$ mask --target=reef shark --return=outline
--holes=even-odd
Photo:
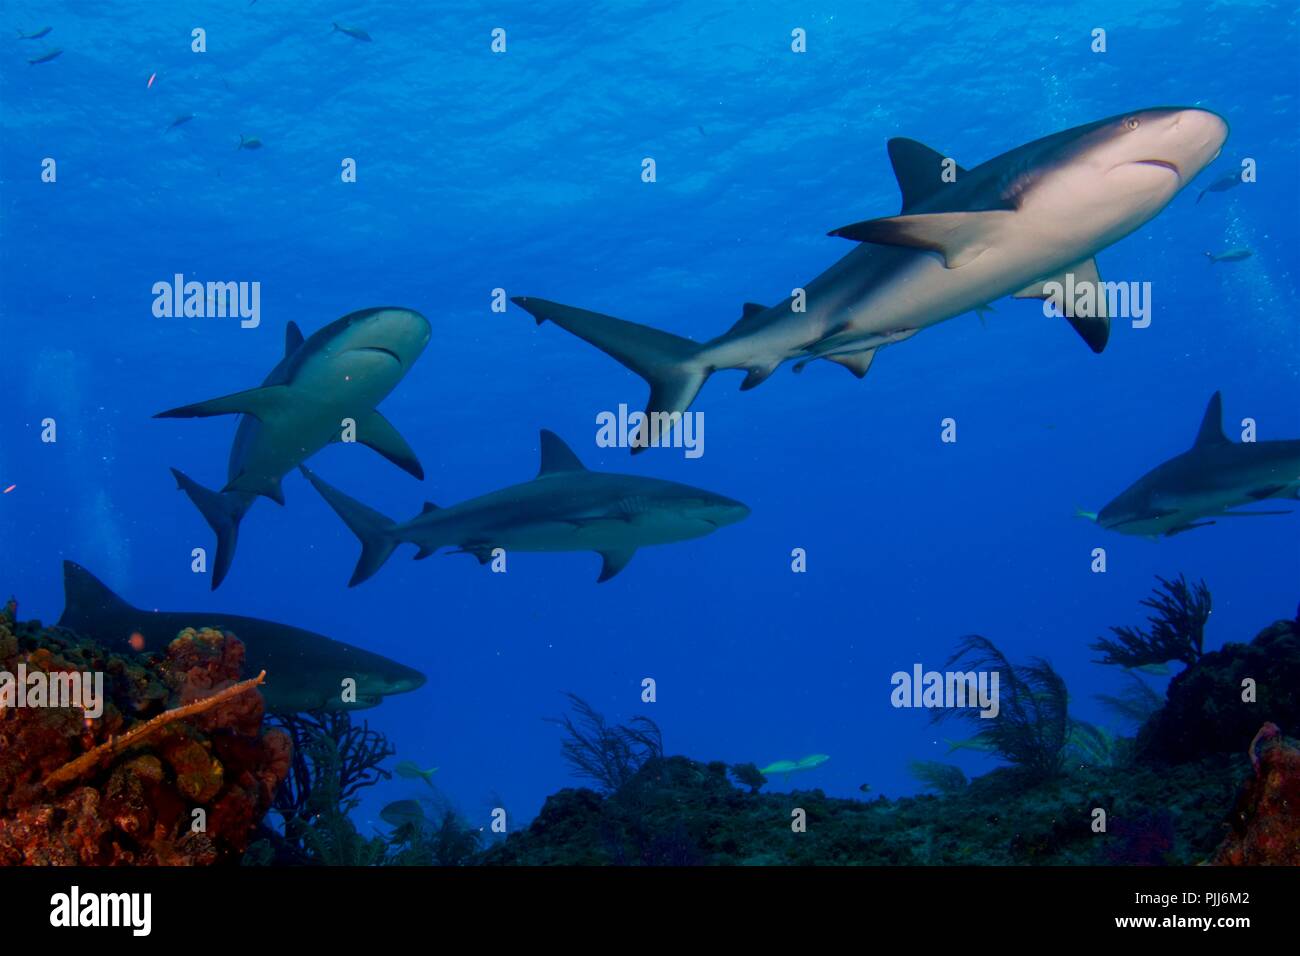
[[[127,603],[82,566],[64,560],[65,609],[57,624],[94,640],[119,653],[132,653],[131,635],[140,634],[146,647],[160,651],[184,629],[210,627],[231,632],[245,645],[246,670],[252,674],[264,669],[268,673],[261,689],[267,709],[276,713],[371,708],[387,696],[412,691],[426,683],[424,674],[382,656],[297,627],[249,617],[210,611],[166,611],[139,609]],[[343,703],[343,681],[350,678],[356,682],[356,703]]]
[[[415,453],[375,406],[391,392],[420,355],[431,337],[431,326],[421,314],[405,308],[385,307],[358,311],[338,319],[305,339],[294,321],[286,327],[285,354],[260,387],[159,413],[155,418],[181,418],[241,414],[228,462],[227,483],[219,493],[207,489],[176,469],[171,469],[180,489],[185,491],[218,536],[211,587],[214,591],[223,581],[234,558],[239,524],[258,496],[266,496],[283,506],[281,477],[330,443],[345,439],[345,419],[354,423],[354,440],[371,448],[421,481],[425,475]]]
[[[1100,281],[1094,255],[1153,219],[1220,151],[1229,131],[1225,121],[1210,111],[1192,108],[1154,108],[1120,115],[1046,136],[966,171],[937,151],[910,139],[890,139],[887,149],[903,196],[901,214],[860,222],[829,233],[860,243],[842,259],[776,306],[744,305],[741,319],[724,334],[705,343],[532,296],[512,299],[540,323],[549,320],[598,347],[649,382],[648,419],[686,411],[709,376],[720,369],[746,370],[742,391],[761,385],[783,362],[825,359],[864,377],[878,349],[1004,296],[1049,299],[1053,284],[1072,276],[1074,288]],[[1104,307],[1079,312],[1066,308],[1065,316],[1095,353],[1103,350],[1110,333]],[[634,454],[647,446],[634,442]]]
[[[1271,498],[1300,498],[1300,439],[1232,443],[1222,431],[1221,393],[1217,392],[1210,399],[1193,446],[1188,451],[1152,469],[1097,513],[1078,512],[1108,530],[1155,538],[1215,524],[1215,520],[1197,521],[1203,518],[1229,518],[1287,514],[1291,511],[1228,511],[1233,508]]]
[[[610,579],[625,567],[639,547],[699,538],[749,515],[749,508],[735,500],[671,481],[589,471],[559,437],[545,429],[541,433],[541,464],[536,478],[443,509],[428,502],[418,516],[399,524],[344,494],[302,466],[301,471],[361,542],[362,552],[348,586],[355,586],[372,576],[402,542],[418,546],[417,560],[426,558],[442,547],[457,546],[457,553],[469,553],[485,564],[496,550],[534,552],[596,551],[604,560],[598,583]]]

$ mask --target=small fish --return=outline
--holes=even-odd
[[[15,490],[17,486],[16,484],[12,484],[4,489],[3,493],[7,494]]]
[[[1167,663],[1149,663],[1130,668],[1130,670],[1156,676],[1164,676],[1170,673]]]
[[[18,32],[18,38],[21,40],[31,40],[43,38],[52,32],[52,27],[47,26],[37,31],[29,34],[24,34],[20,29]]]
[[[1241,173],[1236,172],[1224,176],[1212,183],[1199,193],[1196,203],[1198,204],[1207,193],[1214,192],[1225,192],[1233,188],[1242,184]]]
[[[424,770],[412,761],[405,760],[398,763],[395,768],[396,774],[400,777],[408,779],[423,779],[432,789],[433,785],[431,779],[439,768],[435,767]]]
[[[342,26],[337,23],[332,23],[333,31],[340,32],[357,40],[364,42],[372,42],[372,39],[366,31],[362,29],[354,27]]]
[[[55,49],[38,57],[28,60],[28,63],[34,65],[49,62],[61,55],[63,51],[60,49]]]
[[[164,132],[168,132],[185,124],[195,118],[195,114],[183,114],[176,117],[169,125]]]
[[[1253,250],[1245,247],[1236,247],[1218,255],[1208,252],[1204,253],[1211,265],[1220,262],[1232,262],[1245,260],[1253,255]]]
[[[863,783],[858,788],[861,792],[866,793],[871,790],[871,786],[867,783]]]
[[[381,819],[395,827],[399,827],[410,824],[420,826],[426,823],[427,819],[421,806],[417,800],[406,799],[391,803],[382,808],[379,815]]]
[[[241,133],[239,145],[236,147],[237,151],[241,149],[255,150],[262,148],[263,144],[259,138],[253,137],[246,139]]]

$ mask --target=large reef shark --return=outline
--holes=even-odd
[[[887,149],[902,192],[902,213],[840,228],[830,233],[861,243],[840,260],[775,307],[745,304],[741,318],[729,331],[705,343],[532,296],[512,299],[540,323],[549,320],[598,347],[649,382],[648,417],[686,411],[709,376],[720,369],[746,370],[742,391],[759,386],[784,362],[823,359],[844,366],[861,379],[880,348],[1007,295],[1045,299],[1053,296],[1052,282],[1075,288],[1100,281],[1094,255],[1147,223],[1218,154],[1229,132],[1225,121],[1210,111],[1192,108],[1154,108],[1120,115],[1050,135],[966,170],[921,143],[907,139],[890,139]],[[1065,315],[1095,353],[1104,350],[1110,331],[1105,308],[1075,309],[1066,301]],[[647,446],[634,441],[634,454]]]
[[[419,515],[399,524],[344,494],[303,467],[302,472],[359,539],[363,548],[349,586],[357,585],[372,576],[402,542],[418,546],[417,560],[430,556],[440,548],[453,546],[486,564],[495,549],[526,552],[596,551],[604,559],[598,582],[609,580],[625,567],[639,547],[699,538],[749,515],[749,508],[738,501],[671,481],[589,471],[559,437],[545,429],[541,433],[541,464],[536,478],[443,509],[428,503]]]
[[[72,630],[120,653],[130,653],[132,634],[139,634],[148,648],[163,649],[182,629],[210,627],[231,632],[245,645],[245,659],[249,673],[268,672],[261,689],[267,709],[276,713],[361,709],[376,706],[384,697],[421,688],[426,679],[422,673],[380,655],[303,629],[260,619],[209,611],[167,611],[140,609],[130,605],[79,564],[64,561],[65,608],[57,626]],[[355,702],[343,702],[345,679],[355,680]]]
[[[261,387],[159,413],[155,418],[181,418],[241,414],[229,458],[226,485],[219,493],[209,490],[174,468],[172,474],[218,536],[211,586],[214,591],[224,580],[233,560],[240,522],[259,496],[265,496],[282,505],[281,477],[332,442],[343,440],[346,419],[354,423],[354,440],[373,449],[419,480],[425,475],[414,451],[375,407],[393,390],[428,344],[431,334],[430,323],[419,313],[405,308],[383,307],[357,311],[336,320],[305,339],[295,322],[287,325],[284,357],[269,374]]]
[[[1194,443],[1189,450],[1149,471],[1097,513],[1079,512],[1106,529],[1155,539],[1215,524],[1215,519],[1290,514],[1290,511],[1233,511],[1229,509],[1273,498],[1300,498],[1300,440],[1281,440],[1232,443],[1223,432],[1221,394],[1217,391],[1210,399]]]

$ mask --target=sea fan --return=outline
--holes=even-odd
[[[1089,647],[1105,656],[1097,662],[1132,668],[1178,660],[1190,665],[1196,663],[1203,653],[1204,628],[1212,609],[1211,595],[1203,580],[1191,587],[1181,573],[1176,581],[1172,582],[1158,576],[1159,586],[1140,604],[1157,612],[1147,619],[1152,626],[1150,633],[1141,629],[1121,626],[1109,628],[1117,639],[1100,638]]]
[[[612,792],[618,789],[650,759],[664,756],[661,731],[652,719],[640,716],[634,718],[626,725],[611,725],[583,699],[574,693],[567,693],[576,717],[570,715],[547,720],[564,728],[568,736],[561,745],[563,757],[570,764],[575,776],[593,781],[602,792]]]
[[[979,710],[971,708],[946,708],[936,711],[934,721],[941,721],[955,716],[971,722],[980,728],[975,737],[1004,759],[1026,771],[1032,779],[1045,779],[1059,774],[1062,768],[1062,754],[1069,732],[1068,692],[1064,681],[1048,662],[1034,657],[1026,664],[1014,666],[990,640],[978,635],[972,635],[963,639],[945,665],[948,669],[960,663],[962,670],[996,671],[1000,674],[999,709],[996,717],[982,718]]]

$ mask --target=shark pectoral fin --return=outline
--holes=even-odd
[[[1198,528],[1214,525],[1216,521],[1205,521],[1207,522],[1190,523],[1173,528],[1166,532],[1165,537],[1170,537]]]
[[[1009,222],[1013,212],[1002,210],[993,211],[934,213],[880,218],[854,224],[834,230],[828,235],[877,244],[901,246],[939,253],[944,257],[946,268],[955,269],[973,261],[995,241],[1000,230]]]
[[[281,384],[256,388],[194,404],[173,409],[156,414],[154,418],[174,418],[207,417],[229,414],[248,414],[262,421],[285,410],[289,401],[289,389]]]
[[[1035,281],[1013,295],[1013,298],[1028,298],[1049,299],[1062,297],[1067,288],[1082,294],[1071,301],[1056,303],[1072,326],[1096,354],[1102,352],[1107,344],[1110,328],[1110,320],[1095,257],[1070,266],[1058,275]],[[1051,283],[1061,290],[1054,294],[1046,288]]]
[[[241,492],[268,497],[282,507],[285,503],[282,490],[280,478],[253,474],[242,472],[239,476],[229,482],[222,490],[223,495],[234,492]]]
[[[480,565],[486,564],[491,560],[492,554],[492,546],[485,544],[470,543],[464,545],[460,548],[449,551],[448,554],[468,554],[474,557]]]
[[[287,357],[296,351],[304,343],[304,337],[301,331],[295,322],[289,321],[286,327],[285,334],[285,356]]]
[[[869,369],[877,350],[873,349],[865,352],[843,355],[832,355],[824,356],[825,360],[838,364],[852,372],[854,376],[860,379],[864,377]]]
[[[422,560],[426,559],[434,554],[436,549],[425,547],[420,547],[412,560]]]
[[[779,363],[774,363],[766,366],[752,366],[747,369],[747,374],[740,387],[740,391],[748,391],[758,386],[768,379],[778,367]]]
[[[356,416],[356,441],[370,448],[418,480],[424,480],[424,472],[416,455],[402,436],[380,412],[373,410]]]
[[[629,563],[635,552],[635,548],[617,551],[605,551],[599,552],[603,559],[603,565],[597,583],[603,583],[616,575]]]
[[[1285,489],[1286,485],[1273,485],[1251,490],[1247,492],[1250,497],[1260,501],[1274,496]]]

